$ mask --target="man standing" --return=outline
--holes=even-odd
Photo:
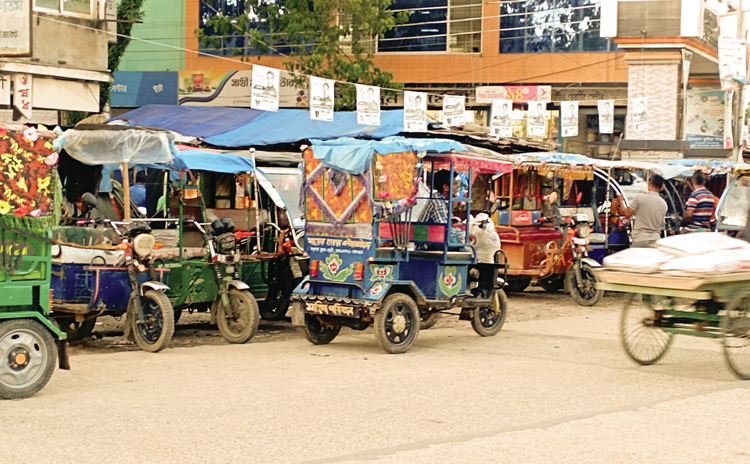
[[[629,207],[625,207],[621,194],[618,195],[619,205],[619,214],[625,217],[636,216],[633,230],[632,241],[633,239],[632,247],[650,247],[655,241],[659,239],[664,219],[668,209],[666,203],[660,194],[664,186],[664,180],[661,176],[653,174],[649,181],[647,193],[637,194],[631,203]]]
[[[684,227],[684,232],[706,232],[711,230],[711,221],[716,204],[714,195],[705,187],[705,174],[701,171],[696,171],[692,177],[692,183],[694,190],[689,197],[686,203],[686,211],[681,223]]]

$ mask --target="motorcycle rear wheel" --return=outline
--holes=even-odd
[[[582,288],[578,288],[576,284],[575,267],[571,266],[566,275],[565,280],[565,285],[574,301],[579,305],[584,306],[594,306],[603,298],[604,291],[596,288],[596,283],[599,281],[590,265],[583,263],[581,266]]]

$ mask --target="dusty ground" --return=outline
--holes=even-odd
[[[506,322],[518,322],[550,319],[591,314],[592,309],[576,305],[568,295],[562,292],[550,294],[537,287],[531,287],[524,292],[509,294],[509,311]],[[109,317],[100,317],[91,337],[86,340],[71,342],[72,354],[94,354],[138,350],[138,346],[123,339],[122,321]],[[189,347],[207,345],[224,345],[228,344],[220,335],[215,325],[211,325],[209,314],[195,312],[191,314],[184,311],[176,327],[171,347]],[[290,325],[289,319],[279,322],[261,321],[258,333],[253,339],[253,343],[262,343],[272,341],[281,341],[299,337],[299,331]],[[596,307],[596,312],[620,310],[619,300],[613,296],[606,296]],[[445,314],[434,327],[452,327],[467,324],[467,321],[459,321],[455,315]],[[344,328],[341,334],[352,333],[351,329]]]

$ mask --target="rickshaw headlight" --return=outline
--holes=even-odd
[[[581,223],[583,224],[578,224],[576,227],[576,235],[580,238],[586,238],[590,235],[591,229],[589,224],[587,223]]]
[[[132,242],[133,249],[136,254],[137,255],[142,258],[148,256],[154,248],[155,244],[155,239],[153,235],[149,234],[139,234]]]

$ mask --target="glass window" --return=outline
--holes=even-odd
[[[40,8],[49,9],[59,11],[59,0],[35,0],[35,7]]]
[[[437,8],[427,10],[413,11],[406,23],[386,32],[378,42],[378,50],[382,52],[442,51],[446,50],[447,16],[447,8]]]
[[[501,3],[500,53],[578,52],[591,51],[616,51],[616,46],[609,39],[602,39],[599,35],[600,28],[601,0],[513,0]]]
[[[63,0],[63,12],[69,13],[84,14],[89,15],[92,11],[92,4],[93,0]]]

